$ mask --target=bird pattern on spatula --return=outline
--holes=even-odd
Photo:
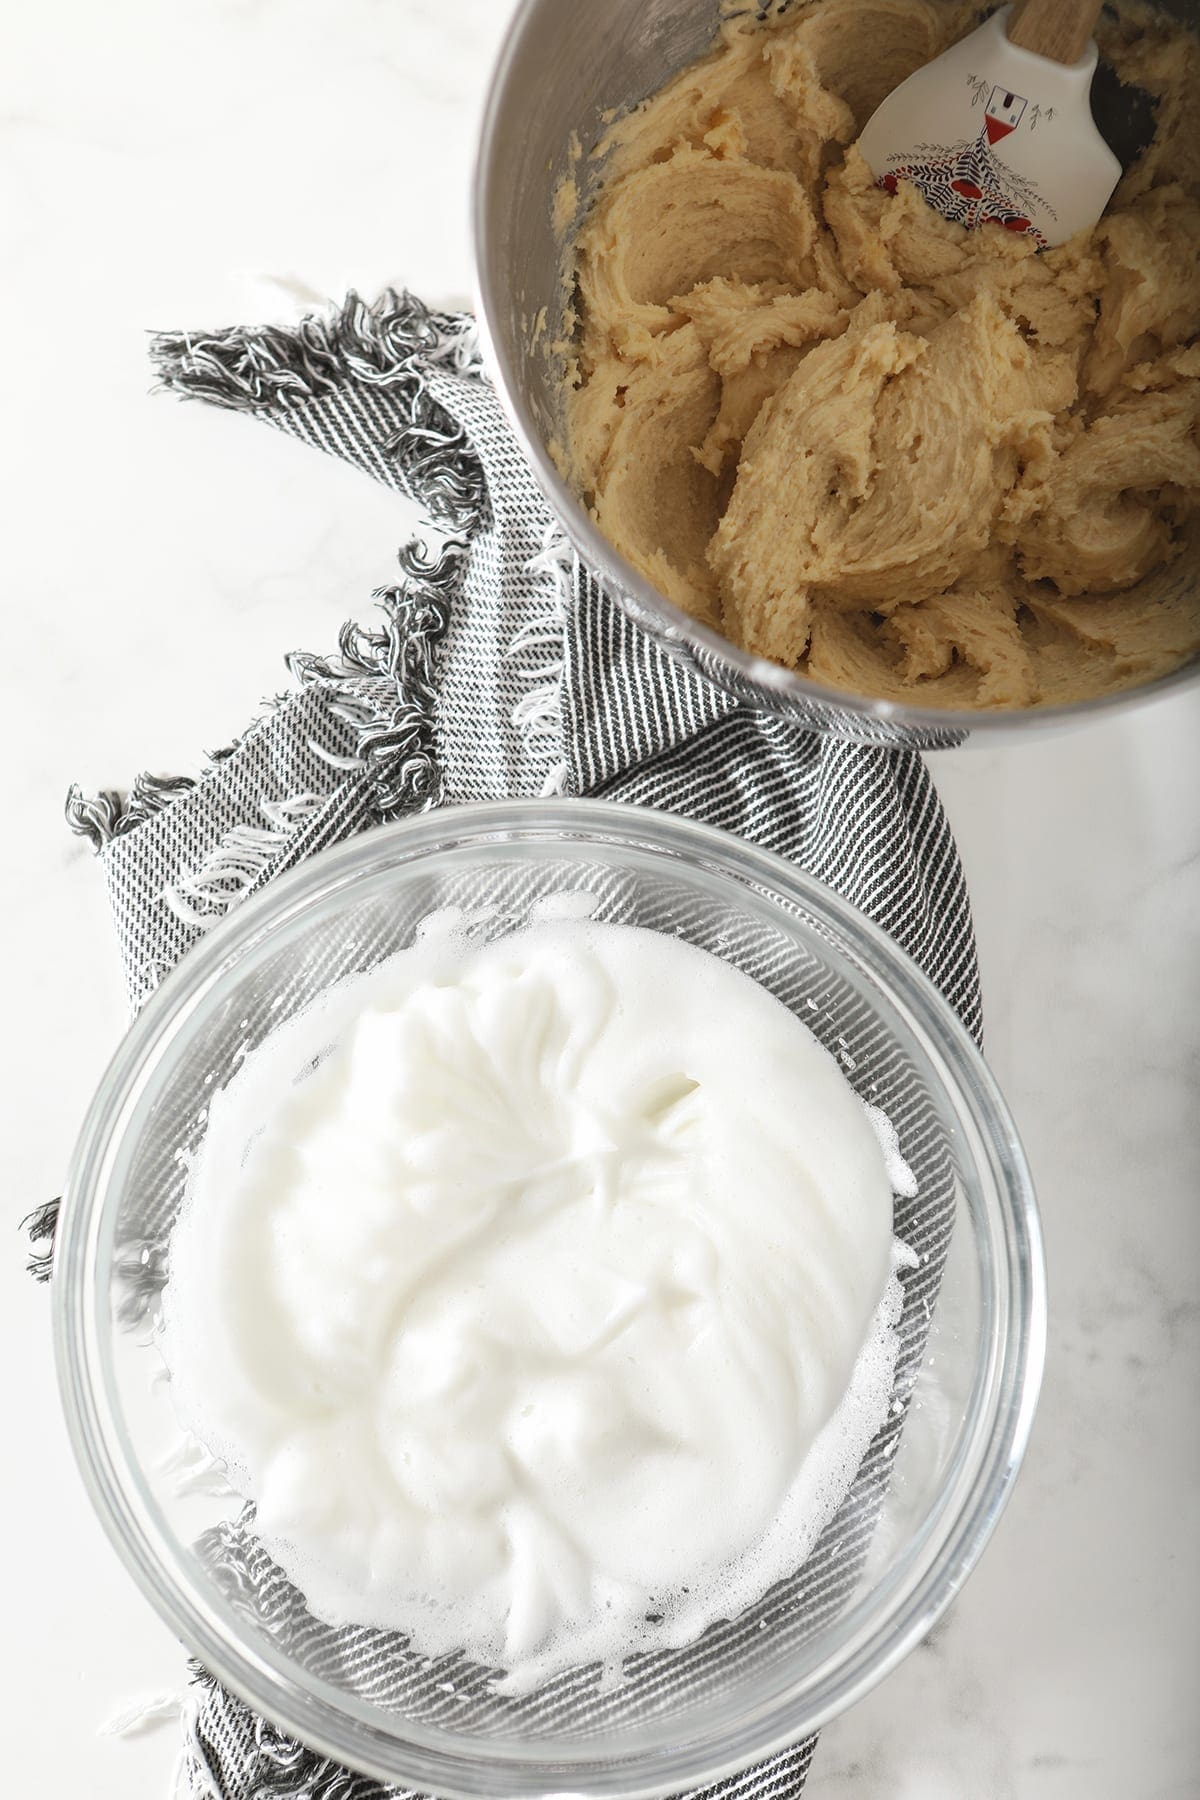
[[[876,185],[894,193],[901,179],[912,183],[935,210],[968,228],[995,222],[1010,231],[1030,236],[1041,249],[1048,241],[1030,217],[1031,203],[1036,200],[1043,209],[1051,212],[1035,184],[1009,167],[993,148],[1017,127],[1030,104],[1026,98],[993,86],[987,100],[983,123],[977,137],[950,145],[918,143],[916,157],[893,168],[879,178]]]

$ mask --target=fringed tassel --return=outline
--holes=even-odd
[[[356,730],[358,756],[371,773],[378,816],[387,818],[437,805],[442,795],[442,780],[434,752],[435,656],[449,625],[451,599],[461,574],[467,545],[454,539],[432,557],[419,541],[400,552],[403,582],[375,593],[386,614],[383,628],[373,631],[351,623],[343,627],[335,659],[298,652],[288,659],[289,668],[303,685],[319,683],[335,690],[331,709]]]
[[[573,548],[559,524],[551,522],[545,532],[540,550],[527,564],[527,572],[537,581],[544,609],[519,630],[506,653],[527,690],[512,710],[512,723],[517,732],[530,743],[548,743],[560,748],[560,757],[550,769],[543,791],[545,795],[566,792],[570,771],[562,755],[562,689],[565,676],[565,635],[572,597]]]
[[[85,796],[78,784],[72,784],[67,793],[64,809],[67,824],[74,834],[87,837],[97,852],[118,833],[124,809],[124,796],[114,790],[104,790],[92,796]]]
[[[302,685],[321,683],[335,690],[331,710],[357,730],[356,753],[347,766],[365,766],[371,774],[378,817],[387,818],[438,804],[443,789],[434,751],[435,666],[437,649],[448,628],[452,598],[460,580],[468,544],[453,537],[434,555],[417,539],[399,552],[402,582],[373,594],[386,613],[383,629],[373,631],[350,621],[340,631],[338,656],[329,659],[298,651],[286,658],[289,669]],[[164,890],[165,903],[183,922],[207,929],[256,883],[271,858],[321,803],[320,796],[305,794],[264,806],[265,825],[235,827],[202,865]],[[139,776],[126,797],[111,789],[89,797],[77,785],[68,790],[65,811],[71,830],[88,838],[97,850],[138,826],[196,784],[190,777]],[[211,756],[215,763],[231,752],[228,748]]]
[[[135,829],[181,794],[190,791],[196,783],[192,777],[166,777],[142,773],[135,780],[127,796],[113,790],[106,790],[92,796],[85,796],[78,785],[72,785],[67,794],[64,811],[67,823],[72,831],[89,839],[97,851],[115,838]]]
[[[432,756],[433,654],[448,625],[448,597],[458,579],[465,541],[486,516],[487,496],[482,466],[461,427],[425,390],[424,370],[436,366],[472,377],[482,372],[476,327],[468,316],[431,311],[413,296],[388,290],[370,305],[351,291],[342,306],[290,326],[236,327],[208,334],[161,334],[152,339],[151,354],[162,388],[232,409],[268,413],[316,399],[349,383],[388,390],[390,413],[401,421],[386,445],[406,483],[435,520],[457,535],[434,559],[417,543],[401,553],[403,584],[377,593],[389,617],[384,631],[375,634],[350,625],[342,631],[340,660],[295,655],[289,664],[301,679],[339,683],[341,715],[360,728],[359,752],[372,769],[381,817],[437,802],[441,785]],[[190,778],[141,775],[126,796],[110,789],[90,796],[72,785],[64,807],[69,827],[99,850],[194,786]],[[393,674],[399,690],[394,706],[356,688],[354,678]],[[232,845],[229,854],[242,857],[247,845]],[[212,756],[219,762],[235,745]],[[190,895],[180,902],[195,911]]]
[[[415,1794],[387,1786],[326,1759],[291,1739],[250,1710],[240,1699],[228,1692],[202,1664],[192,1658],[187,1668],[198,1703],[184,1711],[184,1766],[192,1781],[188,1793],[211,1794],[218,1800],[223,1791],[213,1771],[214,1748],[209,1745],[205,1729],[207,1704],[218,1708],[223,1742],[246,1749],[246,1764],[238,1770],[239,1785],[252,1776],[255,1800],[420,1800]]]
[[[221,1740],[245,1749],[244,1763],[237,1775],[239,1790],[250,1780],[255,1800],[419,1800],[412,1792],[391,1787],[325,1759],[285,1735],[262,1718],[252,1715],[241,1700],[218,1689],[212,1677],[193,1663],[196,1684],[220,1692]],[[186,1792],[220,1800],[224,1790],[214,1767],[221,1759],[220,1743],[210,1743],[205,1728],[205,1702],[184,1713],[183,1766]]]
[[[38,1282],[47,1282],[52,1275],[54,1243],[61,1202],[59,1197],[38,1207],[22,1221],[22,1227],[27,1233],[32,1249],[27,1265],[29,1271]]]
[[[206,334],[159,334],[151,340],[151,355],[163,389],[232,409],[268,414],[285,412],[351,383],[388,391],[390,411],[401,410],[401,424],[386,445],[406,485],[434,519],[456,532],[471,532],[485,515],[486,491],[481,465],[460,425],[425,390],[424,369],[439,365],[461,374],[478,375],[481,365],[474,321],[464,316],[430,311],[411,295],[387,290],[371,305],[352,291],[341,307],[288,326],[233,327]]]
[[[307,792],[275,801],[261,801],[259,809],[265,823],[260,826],[244,824],[233,827],[196,869],[187,871],[161,891],[165,905],[184,924],[207,930],[234,907],[254,887],[293,838],[327,803],[328,796]]]

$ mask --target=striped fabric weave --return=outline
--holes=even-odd
[[[213,920],[300,859],[373,824],[433,806],[520,795],[596,796],[687,815],[778,853],[833,887],[887,929],[979,1035],[979,990],[969,907],[955,847],[928,772],[915,751],[854,745],[748,709],[648,639],[583,567],[546,510],[479,364],[469,319],[430,312],[410,297],[386,294],[372,307],[351,296],[341,309],[291,328],[255,328],[161,338],[154,349],[163,384],[181,394],[248,412],[416,499],[429,518],[433,543],[403,549],[400,582],[381,593],[374,623],[345,627],[335,656],[292,655],[296,686],[194,782],[143,776],[129,795],[72,793],[69,818],[100,850],[133,1006],[137,1007]],[[185,1729],[185,1792],[215,1800],[401,1800],[400,1792],[321,1760],[198,1671]],[[373,1633],[319,1626],[257,1542],[248,1515],[208,1546],[214,1567],[258,1618],[290,1617],[309,1635],[314,1662],[359,1693],[435,1722],[446,1704],[426,1677]],[[881,1431],[845,1506],[795,1579],[791,1628],[798,1638],[845,1600],[865,1551],[903,1419]],[[897,1119],[906,1154],[921,1167],[921,1193],[896,1229],[924,1258],[906,1289],[901,1372],[915,1379],[952,1217],[951,1174],[914,1102],[910,1118]],[[812,1738],[704,1791],[705,1800],[783,1800],[802,1791],[816,1740]],[[530,1699],[529,1729],[620,1723],[620,1691],[599,1695],[570,1683]],[[663,1663],[663,1691],[700,1679],[709,1637]],[[150,1289],[163,1280],[166,1236],[178,1196],[167,1193],[145,1260]],[[758,1625],[754,1617],[722,1627],[735,1650]],[[470,1679],[457,1685],[458,1723],[469,1727]]]

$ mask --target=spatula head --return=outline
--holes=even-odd
[[[1011,8],[1005,6],[974,32],[901,84],[877,109],[860,137],[861,152],[880,184],[893,189],[901,179],[911,182],[937,211],[969,228],[991,222],[1032,237],[1039,247],[1059,244],[1097,222],[1123,171],[1094,124],[1089,96],[1098,57],[1094,42],[1074,65],[1062,65],[1012,44],[1005,33]]]

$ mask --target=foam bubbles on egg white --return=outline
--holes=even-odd
[[[235,1489],[257,1505],[257,1533],[321,1620],[402,1630],[423,1656],[463,1652],[525,1690],[565,1667],[602,1661],[613,1674],[630,1651],[685,1644],[795,1570],[843,1498],[891,1400],[901,1299],[891,1213],[899,1150],[872,1122],[838,1066],[804,1025],[752,979],[698,948],[659,934],[565,915],[481,945],[442,915],[407,950],[335,989],[271,1035],[216,1097],[172,1242],[162,1341],[180,1419],[226,1466]]]

